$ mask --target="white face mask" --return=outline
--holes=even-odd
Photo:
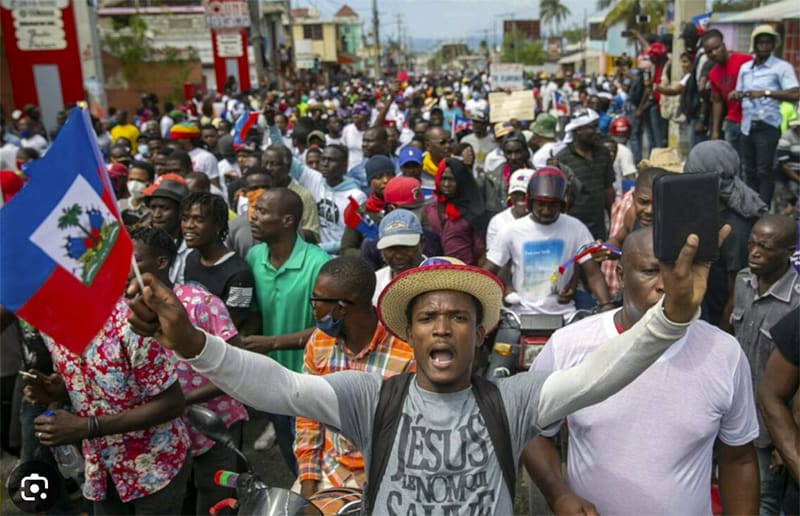
[[[240,196],[237,202],[237,207],[236,209],[237,215],[242,215],[247,216],[248,206],[248,200],[247,196],[242,195],[244,196]]]
[[[143,197],[143,191],[147,188],[148,184],[144,182],[135,180],[127,181],[127,189],[133,199],[138,199]]]
[[[138,151],[141,156],[147,156],[149,153],[149,149],[148,145],[144,144],[140,144],[142,145],[138,145]]]

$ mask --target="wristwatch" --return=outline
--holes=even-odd
[[[769,97],[771,97],[772,92],[770,91],[772,90],[765,90],[764,92],[764,96]]]

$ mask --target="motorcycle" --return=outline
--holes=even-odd
[[[223,470],[217,471],[213,480],[217,485],[235,489],[236,498],[227,498],[219,501],[209,510],[210,516],[220,516],[224,514],[238,514],[250,516],[302,516],[355,515],[361,512],[361,491],[356,489],[337,488],[320,491],[308,499],[287,489],[267,486],[254,471],[252,465],[245,455],[239,450],[221,418],[211,410],[198,405],[193,405],[187,411],[187,417],[192,426],[214,441],[222,444],[236,454],[245,466],[246,471],[241,473]]]

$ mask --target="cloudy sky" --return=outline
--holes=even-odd
[[[381,39],[397,35],[397,15],[401,13],[405,29],[412,37],[449,39],[463,38],[469,35],[482,36],[486,30],[491,43],[495,29],[499,37],[503,18],[511,18],[512,13],[518,19],[539,18],[539,2],[535,0],[378,0]],[[595,7],[595,0],[561,0],[572,12],[571,18],[563,25],[567,27],[575,23],[582,24],[584,14],[590,18],[599,14]],[[343,3],[339,0],[292,0],[292,7],[315,7],[321,12],[323,17],[330,17]],[[362,19],[371,24],[371,0],[351,0],[346,3],[357,12]]]

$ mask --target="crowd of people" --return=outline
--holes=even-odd
[[[212,484],[216,469],[236,470],[235,454],[199,433],[183,417],[186,407],[198,403],[218,413],[238,443],[249,411],[265,412],[270,422],[255,444],[262,449],[272,435],[296,481],[292,489],[307,497],[331,487],[366,488],[367,507],[377,514],[475,512],[511,514],[515,487],[508,477],[520,460],[557,514],[590,513],[708,514],[716,484],[724,513],[797,514],[800,341],[800,120],[797,115],[800,87],[792,65],[774,55],[781,38],[770,25],[755,28],[748,53],[729,51],[721,32],[688,25],[681,35],[687,51],[672,56],[671,41],[637,34],[643,49],[635,64],[612,77],[537,76],[531,85],[536,107],[529,120],[494,120],[487,100],[491,87],[484,74],[432,75],[401,81],[352,80],[326,87],[200,95],[177,106],[145,94],[134,116],[120,108],[94,127],[145,284],[122,295],[101,332],[79,356],[2,310],[2,449],[23,461],[48,459],[48,447],[81,442],[85,465],[83,495],[97,514],[202,514],[230,492]],[[653,250],[654,180],[675,173],[717,175],[721,245],[717,262],[693,265],[691,236],[676,264],[658,263]],[[598,314],[555,332],[530,371],[499,382],[499,398],[471,376],[477,349],[496,326],[502,305],[518,314],[570,315],[581,308]],[[0,164],[4,203],[25,185],[26,164],[45,154],[57,131],[45,131],[37,108],[29,105],[3,124]],[[389,442],[377,423],[384,400],[383,379],[417,374],[398,400]],[[668,143],[668,122],[677,123],[691,149],[684,161]],[[554,441],[565,419],[569,425],[566,479]],[[673,82],[668,69],[678,57],[685,75]],[[572,260],[597,243],[605,244],[589,260]]]

